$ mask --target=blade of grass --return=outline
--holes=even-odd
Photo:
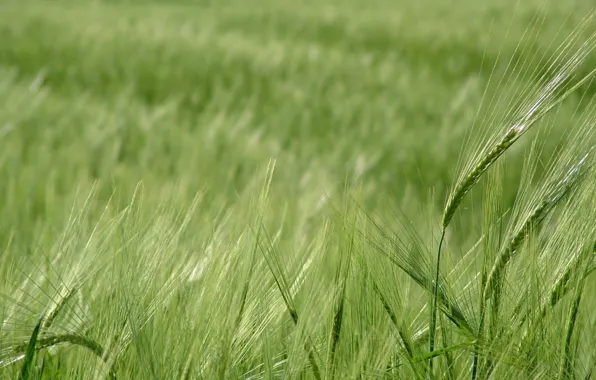
[[[330,348],[328,362],[331,369],[331,378],[334,378],[336,369],[336,353],[340,338],[344,316],[346,291],[347,287],[347,283],[350,272],[351,257],[354,249],[354,241],[355,237],[352,231],[347,254],[345,259],[342,257],[336,276],[336,280],[339,284],[340,289],[335,302],[335,310],[331,332],[331,346]]]
[[[45,317],[45,313],[43,312],[33,330],[29,341],[26,347],[24,359],[20,373],[19,380],[25,380],[29,379],[31,371],[35,357],[37,341],[39,336],[41,332],[41,328]]]
[[[273,276],[278,289],[280,292],[287,310],[295,326],[298,325],[299,317],[289,290],[290,289],[288,282],[283,273],[283,269],[280,263],[274,258],[275,254],[272,247],[273,241],[267,232],[264,225],[260,225],[264,235],[269,241],[268,248],[263,246],[259,240],[259,244],[267,264]],[[305,349],[308,355],[308,359],[314,376],[316,380],[321,380],[320,370],[316,360],[312,343],[310,342],[310,338],[308,335],[305,343]]]
[[[566,332],[562,351],[562,358],[560,366],[559,379],[564,380],[569,380],[574,378],[572,364],[573,366],[572,349],[572,339],[574,332],[579,308],[584,290],[584,286],[585,282],[583,277],[576,289],[576,293],[572,303],[569,309],[566,326]]]
[[[406,354],[406,358],[411,367],[413,371],[419,379],[421,377],[419,373],[420,371],[416,365],[415,367],[414,361],[413,346],[411,341],[403,329],[393,309],[379,288],[374,279],[371,279],[373,290],[377,295],[382,303],[383,307],[396,330],[403,349]]]

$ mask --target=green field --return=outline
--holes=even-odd
[[[592,1],[495,0],[421,1],[360,0],[82,1],[5,0],[0,2],[0,379],[588,379],[596,375],[596,222],[595,112],[596,22]]]

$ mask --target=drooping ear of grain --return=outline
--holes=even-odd
[[[34,355],[37,350],[49,348],[67,343],[76,346],[84,348],[95,355],[99,359],[108,365],[108,359],[105,351],[101,344],[91,338],[77,334],[69,333],[57,335],[53,334],[46,334],[42,337],[40,337],[43,327],[44,316],[42,317],[34,329],[31,337],[28,343],[15,346],[12,354],[16,357],[24,357],[24,361],[21,372],[21,378],[25,378],[25,372],[30,373],[31,368],[31,364],[34,360]],[[110,376],[115,376],[114,372],[110,371]]]

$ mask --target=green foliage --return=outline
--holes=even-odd
[[[389,0],[271,1],[69,1],[5,1],[0,4],[0,338],[0,377],[39,379],[310,379],[528,379],[590,379],[596,362],[595,326],[596,212],[594,45],[596,40],[591,2],[506,1],[442,3],[436,0],[397,3]]]

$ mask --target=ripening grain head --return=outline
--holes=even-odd
[[[555,75],[535,93],[529,92],[528,97],[524,102],[525,106],[516,111],[507,111],[507,114],[515,114],[513,120],[509,121],[510,125],[501,136],[493,135],[488,143],[484,144],[482,148],[471,147],[467,148],[473,155],[467,159],[463,169],[460,173],[453,189],[449,195],[444,210],[442,220],[442,228],[446,229],[459,205],[463,199],[490,166],[536,123],[583,84],[592,79],[594,71],[580,78],[578,82],[566,90],[565,85],[576,76],[576,72],[588,56],[593,50],[596,45],[596,34],[594,34],[567,60],[561,65]],[[563,45],[561,55],[555,58],[552,67],[560,60],[566,50],[570,50],[571,44]],[[499,126],[485,125],[486,130],[494,129],[499,130]],[[587,26],[586,20],[576,31],[577,33]],[[497,123],[505,123],[507,120],[498,120]],[[571,35],[571,40],[578,37]]]

